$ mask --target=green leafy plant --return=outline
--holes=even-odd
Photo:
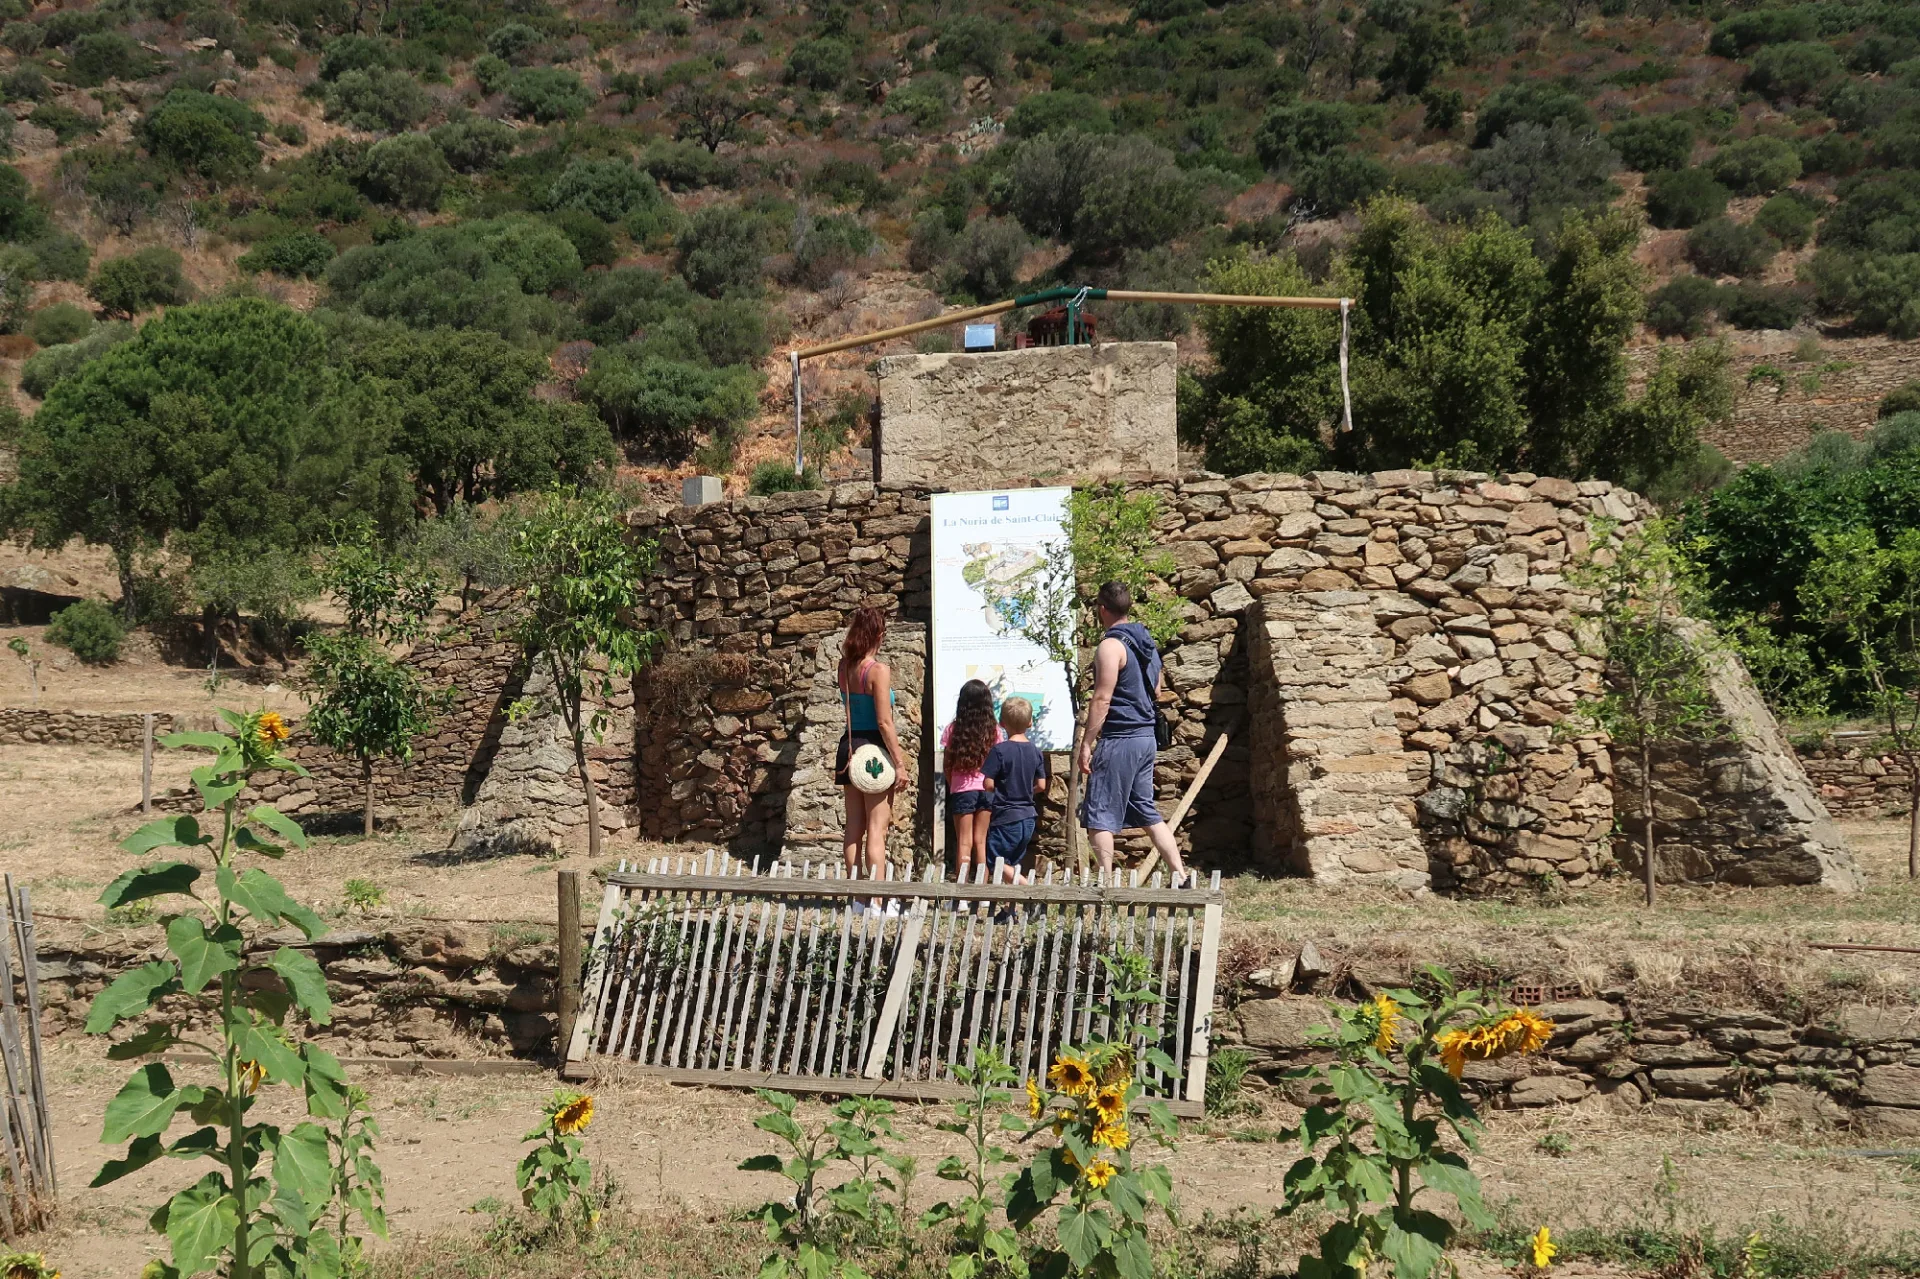
[[[966,1191],[957,1201],[938,1203],[920,1218],[923,1228],[951,1223],[957,1248],[948,1265],[948,1279],[979,1279],[983,1276],[1004,1275],[1022,1279],[1030,1272],[1016,1231],[1011,1227],[993,1227],[990,1219],[996,1204],[988,1191],[1000,1180],[989,1175],[992,1168],[1017,1162],[1017,1156],[992,1140],[992,1131],[1022,1133],[1027,1126],[1005,1109],[1010,1095],[1001,1090],[1019,1081],[1010,1066],[989,1051],[971,1065],[955,1065],[954,1077],[973,1094],[954,1101],[954,1117],[937,1125],[941,1129],[962,1136],[970,1147],[968,1157],[948,1156],[936,1170],[939,1178],[964,1184]]]
[[[384,1204],[384,1177],[374,1158],[374,1144],[380,1133],[379,1123],[371,1114],[365,1089],[347,1083],[334,1061],[322,1057],[312,1068],[320,1073],[333,1072],[330,1080],[338,1106],[334,1126],[327,1131],[332,1164],[333,1234],[340,1261],[339,1275],[357,1276],[369,1273],[363,1258],[363,1240],[354,1230],[354,1219],[383,1239],[388,1236]]]
[[[756,1089],[756,1095],[771,1109],[755,1118],[754,1126],[779,1138],[788,1147],[788,1155],[762,1154],[741,1162],[741,1170],[776,1173],[794,1186],[791,1198],[766,1202],[756,1212],[774,1249],[762,1262],[759,1279],[865,1279],[865,1271],[846,1254],[862,1243],[882,1242],[897,1233],[903,1216],[882,1198],[880,1191],[901,1188],[886,1171],[910,1173],[912,1162],[887,1152],[881,1140],[892,1136],[890,1103],[871,1098],[849,1098],[835,1105],[827,1122],[811,1130],[796,1119],[798,1104],[794,1096],[774,1090]],[[852,1165],[853,1175],[829,1188],[820,1183],[829,1169],[842,1162]]]
[[[1244,1082],[1253,1062],[1252,1055],[1241,1049],[1217,1048],[1208,1059],[1208,1074],[1205,1105],[1207,1116],[1225,1118],[1256,1110],[1256,1105],[1244,1095]]]
[[[1356,1008],[1336,1009],[1332,1026],[1315,1044],[1332,1051],[1332,1060],[1293,1072],[1294,1078],[1309,1079],[1313,1102],[1281,1139],[1300,1142],[1304,1153],[1285,1173],[1283,1216],[1316,1207],[1338,1218],[1319,1235],[1319,1253],[1299,1258],[1298,1279],[1364,1279],[1384,1260],[1393,1279],[1423,1279],[1445,1267],[1445,1255],[1456,1234],[1454,1222],[1416,1202],[1424,1190],[1450,1196],[1466,1223],[1484,1230],[1494,1225],[1464,1154],[1445,1148],[1448,1131],[1468,1153],[1478,1150],[1479,1119],[1458,1083],[1466,1063],[1539,1050],[1547,1042],[1553,1026],[1525,1010],[1498,1012],[1482,990],[1459,990],[1445,969],[1426,969],[1432,999],[1405,989],[1388,990]]]
[[[84,662],[93,665],[110,665],[118,660],[126,632],[125,625],[106,604],[98,600],[83,599],[53,614],[45,634],[46,641],[69,649]]]
[[[38,677],[41,659],[33,653],[27,640],[19,636],[14,636],[8,642],[8,649],[22,662],[28,673],[32,690],[33,702],[37,706],[40,693],[40,687]]]
[[[1574,718],[1608,732],[1617,750],[1632,754],[1639,768],[1646,904],[1655,902],[1657,846],[1653,790],[1653,761],[1656,751],[1678,743],[1719,741],[1730,734],[1710,687],[1708,662],[1715,660],[1710,633],[1686,620],[1699,614],[1698,569],[1669,522],[1657,520],[1623,533],[1604,521],[1595,524],[1594,547],[1607,553],[1588,553],[1571,566],[1568,580],[1596,597],[1596,624],[1585,636],[1588,646],[1607,661],[1608,687],[1601,697],[1582,703]]]
[[[141,827],[121,845],[136,856],[176,847],[211,864],[212,892],[202,882],[207,867],[190,860],[150,861],[119,876],[99,898],[110,909],[159,898],[185,898],[182,910],[165,915],[168,955],[121,975],[94,999],[85,1026],[89,1034],[107,1034],[126,1020],[142,1020],[140,1029],[108,1050],[116,1061],[147,1057],[185,1046],[214,1056],[217,1074],[212,1083],[177,1084],[166,1064],[153,1060],[138,1068],[104,1111],[103,1143],[129,1142],[123,1157],[106,1162],[91,1184],[105,1185],[163,1158],[212,1160],[216,1168],[163,1204],[150,1220],[168,1242],[171,1260],[149,1267],[161,1279],[179,1279],[217,1269],[230,1279],[341,1274],[344,1215],[330,1232],[321,1224],[336,1201],[334,1139],[320,1121],[346,1121],[352,1110],[339,1061],[310,1043],[294,1048],[285,1025],[295,1008],[316,1025],[332,1020],[325,976],[308,951],[279,945],[261,965],[247,959],[249,937],[292,924],[310,939],[325,931],[320,919],[262,868],[238,866],[242,855],[279,858],[288,844],[304,848],[307,838],[295,822],[263,803],[241,812],[239,799],[253,772],[304,770],[280,753],[289,731],[276,712],[221,711],[230,732],[170,733],[162,745],[211,751],[214,759],[192,771],[192,781],[217,828],[205,832],[194,814],[163,818]],[[310,1118],[289,1128],[249,1119],[259,1089],[268,1084],[302,1088]],[[211,1043],[192,1028],[194,1012],[213,1019]],[[168,1130],[183,1113],[196,1127],[169,1143]],[[385,1228],[381,1216],[360,1211],[350,1194],[347,1202],[377,1234]]]
[[[541,1143],[520,1160],[515,1173],[524,1204],[545,1222],[550,1231],[571,1228],[587,1233],[598,1226],[600,1215],[591,1197],[592,1169],[585,1155],[581,1136],[594,1117],[594,1099],[588,1094],[563,1089],[554,1091],[546,1104],[542,1122],[522,1140]]]
[[[590,731],[597,739],[604,729],[615,680],[639,669],[658,637],[631,624],[631,612],[640,602],[641,584],[655,566],[655,544],[630,537],[616,497],[607,491],[569,492],[550,490],[515,529],[514,551],[521,602],[516,631],[529,662],[545,668],[571,741],[585,799],[590,855],[598,858],[601,842],[598,793],[586,760],[586,737]],[[585,698],[590,686],[600,703],[586,707]]]
[[[371,880],[363,878],[350,878],[343,883],[342,891],[343,899],[348,906],[363,913],[384,904],[386,900],[385,892],[378,884]]]

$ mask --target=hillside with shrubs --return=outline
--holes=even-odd
[[[1920,336],[1920,7],[1898,2],[1731,5],[1638,0],[1430,0],[953,4],[695,0],[551,5],[538,0],[124,0],[62,8],[0,0],[0,354],[15,386],[0,516],[15,535],[47,548],[80,538],[112,549],[127,601],[160,558],[197,603],[223,608],[277,582],[345,521],[398,537],[422,520],[554,483],[697,468],[762,488],[820,481],[784,468],[784,348],[1055,285],[1353,295],[1353,432],[1341,432],[1334,314],[1100,307],[1102,338],[1179,340],[1183,442],[1219,471],[1443,465],[1615,478],[1674,505],[1709,491],[1729,469],[1698,437],[1730,405],[1724,338],[1747,329]],[[843,475],[866,427],[865,351],[813,366],[807,452]]]

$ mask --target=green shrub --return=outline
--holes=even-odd
[[[194,90],[176,88],[140,123],[141,134],[151,155],[162,162],[216,181],[232,181],[253,172],[259,164],[260,150],[254,139],[266,130],[267,120],[241,102]]]
[[[496,28],[487,35],[486,44],[488,53],[513,65],[524,65],[533,60],[543,43],[541,32],[523,23],[509,22]]]
[[[1485,148],[1514,125],[1524,121],[1546,127],[1556,120],[1565,119],[1573,129],[1591,128],[1594,124],[1592,113],[1578,95],[1555,84],[1537,80],[1522,80],[1502,86],[1483,103],[1476,118],[1473,147]]]
[[[130,319],[137,313],[154,307],[184,303],[192,296],[192,290],[182,273],[182,258],[176,251],[160,246],[149,246],[129,255],[102,262],[88,288],[89,295],[107,311]]]
[[[38,277],[45,280],[64,280],[83,283],[87,277],[91,261],[91,250],[86,241],[74,233],[66,231],[53,231],[31,242],[29,246],[39,261]]]
[[[1608,140],[1628,168],[1650,174],[1663,170],[1678,170],[1686,168],[1690,162],[1695,134],[1693,125],[1679,116],[1638,116],[1623,122],[1608,134]]]
[[[1759,136],[1731,143],[1713,155],[1708,167],[1715,178],[1739,195],[1770,194],[1788,185],[1802,175],[1799,154],[1792,144],[1781,138]]]
[[[426,133],[404,133],[374,143],[367,153],[362,185],[371,197],[409,209],[431,210],[437,207],[442,191],[454,175],[439,147]]]
[[[388,68],[375,68],[368,70],[355,69],[344,72],[327,85],[324,95],[326,118],[363,129],[399,133],[413,128],[429,114],[432,103],[422,86],[406,71]]]
[[[39,68],[31,65],[22,65],[0,78],[0,95],[8,101],[37,101],[51,94],[51,85]]]
[[[805,38],[795,43],[788,57],[784,73],[786,81],[821,91],[830,91],[845,83],[852,73],[855,55],[850,43],[838,37]]]
[[[717,204],[696,211],[675,244],[678,271],[692,289],[713,298],[732,293],[758,293],[761,287],[766,248],[764,222],[736,205]]]
[[[285,120],[274,125],[271,130],[274,137],[282,143],[291,146],[303,146],[309,141],[308,132],[298,120]]]
[[[1006,133],[1014,138],[1030,138],[1044,133],[1071,130],[1093,133],[1107,133],[1113,130],[1112,119],[1104,106],[1090,94],[1074,91],[1045,91],[1025,96],[1015,107],[1006,123]],[[950,111],[954,103],[949,99],[945,110]]]
[[[705,147],[692,142],[657,139],[648,144],[638,161],[640,167],[653,176],[660,185],[676,191],[690,191],[713,186],[730,187],[738,181],[738,166],[735,161],[708,151]]]
[[[44,637],[46,642],[68,648],[85,663],[92,665],[108,665],[117,661],[126,632],[120,618],[103,601],[84,599],[52,615]]]
[[[1809,241],[1818,218],[1818,209],[1812,202],[1794,192],[1784,192],[1770,198],[1758,211],[1753,219],[1754,225],[1764,231],[1786,248],[1799,249]]]
[[[1811,40],[1820,33],[1814,8],[1808,6],[1765,9],[1736,13],[1716,23],[1709,45],[1709,51],[1717,57],[1736,58],[1757,47],[1793,41]]]
[[[1876,127],[1871,135],[1873,160],[1877,165],[1887,168],[1913,169],[1920,166],[1920,121],[1908,116]]]
[[[984,302],[1012,296],[1021,278],[1021,264],[1030,245],[1029,237],[1016,220],[1008,217],[991,217],[972,220],[953,241],[948,258],[952,284]]]
[[[24,241],[36,238],[45,232],[47,225],[46,214],[34,200],[32,188],[23,174],[11,165],[0,164],[0,241]]]
[[[21,21],[13,21],[0,28],[0,43],[23,58],[41,49],[44,39],[44,32],[38,24]]]
[[[1459,90],[1430,84],[1418,95],[1423,108],[1422,124],[1425,129],[1444,135],[1452,134],[1464,116],[1465,106],[1464,96]]]
[[[751,474],[748,492],[754,496],[766,496],[778,493],[819,489],[823,486],[818,474],[811,469],[796,474],[792,462],[772,460],[757,464]]]
[[[350,71],[367,72],[389,68],[394,65],[392,46],[387,40],[357,34],[340,35],[328,42],[323,51],[318,68],[318,77],[322,82],[331,83]]]
[[[885,106],[888,112],[906,116],[920,131],[933,131],[945,124],[957,108],[960,100],[959,81],[943,73],[929,72],[914,77],[911,83],[887,97]],[[1050,96],[1042,93],[1033,95],[1015,107],[1014,117],[1018,117],[1022,107],[1034,98]],[[1015,127],[1014,119],[1010,118],[1007,127],[1010,134]]]
[[[94,318],[85,309],[70,302],[54,302],[33,313],[26,327],[26,332],[38,346],[47,347],[76,342],[94,329]]]
[[[1776,103],[1802,103],[1811,100],[1826,85],[1844,74],[1844,68],[1838,53],[1830,45],[1814,42],[1790,42],[1769,45],[1756,51],[1750,60],[1744,87],[1762,94]]]
[[[947,261],[956,237],[943,211],[936,209],[920,213],[911,223],[907,255],[909,268],[916,271],[929,271]]]
[[[1695,167],[1654,172],[1648,176],[1646,202],[1649,221],[1656,227],[1686,229],[1724,214],[1731,193],[1708,173]]]
[[[507,84],[506,91],[509,102],[515,113],[541,123],[578,119],[593,105],[594,97],[576,73],[556,67],[534,67],[516,71]]]
[[[1713,282],[1696,275],[1680,275],[1648,296],[1646,323],[1655,332],[1663,336],[1692,338],[1704,334],[1716,304],[1719,290]]]
[[[100,118],[56,102],[45,102],[37,105],[26,118],[28,123],[52,131],[62,145],[80,137],[97,135],[103,126]]]
[[[476,81],[484,93],[491,95],[505,91],[513,76],[514,69],[508,61],[488,53],[476,60],[472,68]]]
[[[758,413],[758,395],[763,379],[757,371],[740,367],[712,369],[686,362],[652,357],[622,347],[598,350],[576,388],[582,400],[594,407],[615,433],[631,443],[641,455],[665,461],[682,461],[691,451],[697,433],[727,434]]]
[[[1255,151],[1262,163],[1271,170],[1285,170],[1327,154],[1343,146],[1357,135],[1357,125],[1353,110],[1343,102],[1304,101],[1283,104],[1269,109],[1254,136]]]
[[[450,166],[457,172],[470,174],[488,172],[511,155],[516,144],[516,132],[503,122],[482,116],[467,116],[438,126],[430,131],[431,138],[440,148]]]
[[[53,385],[74,373],[97,356],[134,335],[133,325],[121,322],[103,324],[77,342],[48,347],[36,353],[23,363],[20,378],[20,387],[26,394],[44,399]]]
[[[1899,414],[1920,412],[1920,379],[1915,379],[1888,393],[1879,404],[1876,415],[1878,420],[1884,420]]]
[[[865,211],[885,203],[892,196],[892,190],[872,162],[855,159],[830,158],[822,163],[806,180],[806,189],[809,193],[823,196],[835,204],[855,206]]]
[[[656,207],[664,201],[658,185],[651,175],[629,161],[621,159],[579,159],[572,162],[548,190],[545,204],[550,209],[572,208],[586,212],[606,222],[619,222],[636,210]]]
[[[591,214],[575,208],[566,208],[549,213],[547,219],[568,238],[574,247],[582,265],[586,267],[611,265],[619,255],[613,234],[606,223]]]
[[[1901,339],[1920,336],[1920,252],[1884,253],[1822,248],[1810,264],[1808,273],[1816,289],[1817,304],[1824,313],[1851,315],[1853,328],[1863,332],[1884,332]],[[1823,243],[1828,237],[1826,228],[1822,230]]]
[[[1199,177],[1179,168],[1171,153],[1139,135],[1101,136],[1069,133],[1044,135],[1019,144],[1006,173],[1005,205],[1030,233],[1066,240],[1078,252],[1101,255],[1168,242],[1194,227],[1205,213]]]
[[[82,85],[98,85],[113,79],[137,81],[157,74],[165,65],[162,60],[150,54],[132,37],[121,32],[98,32],[80,37],[72,46],[69,74],[73,81]]]
[[[1392,173],[1374,157],[1341,148],[1299,165],[1294,174],[1291,207],[1307,211],[1310,217],[1323,218],[1336,216],[1353,208],[1389,186]]]
[[[1716,308],[1727,323],[1741,330],[1790,329],[1800,322],[1810,309],[1811,299],[1803,289],[1745,282],[1721,289]]]
[[[1746,276],[1758,274],[1772,259],[1778,247],[1766,233],[1753,225],[1736,223],[1725,217],[1717,217],[1695,227],[1688,233],[1686,250],[1689,261],[1700,271],[1709,276],[1727,275]]]
[[[870,251],[874,244],[874,235],[866,226],[850,216],[835,213],[811,219],[799,233],[793,250],[793,265],[796,279],[808,287],[819,288],[825,285],[834,274],[850,268]]]
[[[1007,27],[1002,23],[979,13],[964,13],[943,24],[939,30],[936,64],[940,69],[954,73],[973,72],[993,80],[1001,76],[1011,41]]]
[[[291,278],[317,278],[323,274],[336,255],[334,245],[316,232],[301,230],[264,241],[237,260],[236,265],[242,270],[265,271]]]
[[[487,329],[515,342],[556,331],[562,315],[548,294],[577,283],[582,272],[578,254],[564,233],[550,224],[530,218],[513,217],[428,228],[396,239],[349,249],[328,268],[326,279],[335,305],[350,306],[375,317],[400,320],[415,328],[451,327]]]

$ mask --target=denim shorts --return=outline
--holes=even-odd
[[[948,791],[947,808],[950,815],[958,816],[990,811],[992,804],[992,794],[983,789],[961,791]]]
[[[1036,824],[1036,818],[1026,818],[992,825],[988,828],[986,846],[989,864],[996,869],[1004,862],[1019,867],[1024,865]]]
[[[1155,737],[1150,732],[1122,737],[1101,737],[1095,745],[1080,812],[1082,826],[1089,831],[1117,832],[1128,829],[1149,827],[1163,820],[1154,801],[1154,772],[1158,751]]]

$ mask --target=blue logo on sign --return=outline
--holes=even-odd
[[[1002,495],[995,495],[992,500],[992,509],[995,511],[1005,511],[1010,509],[1010,497]]]

